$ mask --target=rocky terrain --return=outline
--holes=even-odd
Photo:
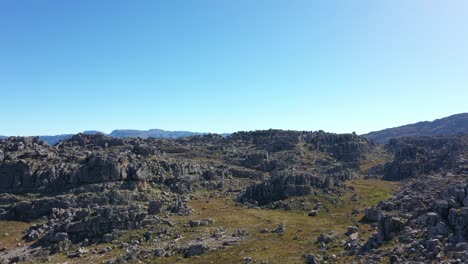
[[[113,131],[107,136],[118,138],[127,138],[131,137],[138,138],[179,138],[192,136],[199,135],[204,135],[208,133],[204,133],[185,131],[168,131],[159,129],[141,130],[122,129],[118,129]],[[58,135],[45,135],[37,136],[49,144],[54,145],[60,141],[65,140],[70,138],[75,134],[62,134]],[[100,131],[92,130],[82,132],[82,134],[92,135],[99,134],[106,134]],[[1,136],[0,134],[0,139],[6,138],[6,136]],[[228,135],[227,133],[222,135]]]
[[[390,128],[378,131],[371,132],[362,136],[371,140],[384,144],[388,143],[390,139],[395,138],[424,136],[447,135],[453,135],[459,133],[468,133],[468,113],[462,113],[431,121],[427,121],[410,124],[398,127]]]
[[[455,263],[464,259],[467,254],[468,224],[468,183],[466,179],[468,171],[468,137],[463,135],[396,139],[384,147],[355,134],[335,134],[323,132],[265,130],[249,132],[237,132],[227,137],[211,134],[176,139],[136,138],[119,138],[98,134],[77,134],[52,146],[37,137],[11,137],[0,140],[0,228],[0,263],[35,262],[143,263],[156,261],[163,263],[217,263],[221,260],[227,263],[362,263],[432,261]]]

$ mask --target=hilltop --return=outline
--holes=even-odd
[[[361,136],[380,143],[388,143],[391,138],[411,137],[418,136],[448,135],[460,133],[468,133],[468,113],[462,113],[431,121],[425,121],[392,128],[388,128],[383,130],[371,132]]]

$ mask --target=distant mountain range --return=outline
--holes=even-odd
[[[387,143],[392,138],[419,136],[448,135],[459,133],[468,133],[468,113],[462,113],[431,121],[425,121],[398,127],[381,130],[368,133],[361,136],[380,143]],[[108,136],[119,138],[134,137],[147,138],[151,137],[156,138],[178,138],[208,134],[208,133],[193,132],[187,131],[167,131],[159,129],[141,130],[136,130],[126,129],[124,130],[113,130]],[[51,145],[55,145],[57,142],[69,138],[74,134],[61,134],[63,135],[45,136],[38,136]],[[104,133],[99,131],[91,130],[82,132],[84,134],[93,134]],[[229,133],[221,134],[221,135],[226,137]],[[0,139],[5,138],[5,136],[0,136]]]
[[[145,131],[137,130],[116,130],[112,131],[109,135],[110,136],[118,138],[133,137],[147,138],[151,137],[156,138],[178,138],[199,135],[207,134],[208,133],[204,133],[185,131],[168,131],[157,129],[153,129]]]
[[[179,138],[200,135],[209,134],[207,133],[194,132],[186,131],[168,131],[157,129],[151,129],[149,130],[115,130],[111,132],[108,136],[119,138],[134,137],[147,138],[151,137],[156,138]],[[66,139],[70,138],[74,134],[63,134],[59,135],[55,135],[49,136],[51,135],[39,136],[39,137],[51,145],[54,145],[60,141]],[[89,131],[85,131],[81,133],[86,134],[99,134],[97,133],[106,134],[99,131],[91,130]],[[0,139],[7,137],[5,136],[0,136]],[[227,135],[226,133],[222,135]]]
[[[392,138],[419,136],[448,135],[459,133],[468,133],[468,113],[462,113],[431,121],[425,121],[406,125],[398,127],[390,128],[378,131],[371,132],[362,136],[380,143],[386,143]]]

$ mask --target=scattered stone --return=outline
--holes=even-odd
[[[317,215],[318,213],[318,211],[316,210],[311,210],[308,215],[309,216],[313,217]]]

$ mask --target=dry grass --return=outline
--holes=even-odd
[[[160,261],[163,263],[241,263],[245,257],[250,257],[258,262],[265,261],[269,263],[304,263],[303,254],[310,252],[318,253],[319,249],[316,243],[317,237],[322,233],[333,231],[344,233],[349,225],[360,225],[362,239],[369,236],[370,226],[359,223],[363,215],[352,216],[351,212],[353,208],[363,209],[368,206],[374,205],[380,201],[391,197],[391,193],[397,188],[396,183],[377,180],[358,180],[347,183],[353,187],[360,198],[359,201],[350,201],[353,192],[340,197],[327,194],[307,198],[311,207],[315,204],[311,201],[321,202],[330,208],[330,212],[322,212],[316,217],[309,217],[305,211],[294,210],[290,211],[278,210],[247,209],[235,205],[233,201],[225,199],[204,199],[191,201],[191,206],[197,211],[196,215],[177,219],[182,223],[190,219],[214,218],[217,226],[225,226],[230,231],[237,229],[244,229],[250,232],[249,240],[239,245],[229,248],[208,253],[197,258],[183,259],[175,257]],[[280,223],[285,224],[287,230],[284,235],[270,233],[266,234],[259,233],[264,228],[273,229]],[[342,251],[341,247],[335,245],[328,253],[335,253]],[[211,228],[201,228],[207,234]]]
[[[372,168],[372,167],[380,165],[383,165],[392,161],[393,159],[393,155],[387,151],[385,150],[385,146],[381,145],[377,145],[379,146],[376,146],[374,151],[371,156],[364,160],[360,165],[360,171],[365,172]]]
[[[370,235],[371,229],[368,224],[360,223],[363,213],[353,217],[350,212],[355,208],[362,210],[367,207],[389,198],[398,187],[398,183],[378,180],[357,180],[346,183],[355,190],[340,196],[329,194],[322,194],[296,199],[306,199],[311,209],[315,203],[320,202],[329,208],[329,212],[321,212],[315,217],[308,217],[307,211],[297,210],[271,210],[248,208],[237,206],[232,198],[218,198],[208,199],[206,194],[199,199],[190,201],[190,205],[196,210],[197,214],[189,216],[178,216],[171,219],[181,226],[192,219],[198,219],[211,218],[215,220],[215,227],[180,228],[181,235],[187,239],[194,239],[201,236],[207,236],[220,226],[224,226],[229,234],[238,229],[248,230],[249,234],[247,241],[232,247],[207,253],[201,256],[188,259],[178,255],[167,258],[157,258],[141,260],[146,263],[242,263],[245,257],[251,257],[256,264],[265,261],[272,263],[304,263],[304,253],[322,254],[316,241],[319,234],[331,231],[336,231],[343,235],[349,225],[360,225],[360,239],[365,239]],[[51,263],[103,263],[124,253],[122,249],[115,249],[103,255],[88,254],[83,259],[69,259],[63,254],[57,254],[51,257]],[[21,239],[21,233],[29,224],[18,222],[0,222],[0,230],[8,230],[9,235],[6,240],[0,233],[0,241],[11,246],[17,243],[14,239]],[[260,230],[266,228],[271,230],[277,227],[280,222],[286,226],[286,232],[282,235],[273,233],[261,234]],[[344,250],[337,241],[326,253],[333,254]],[[129,231],[126,237],[134,232],[139,238],[144,230]],[[98,249],[109,245],[88,246],[88,249]],[[359,198],[357,202],[349,199],[356,193]],[[341,263],[348,263],[350,259],[342,259]],[[142,245],[143,248],[151,249],[151,245]]]
[[[15,221],[0,221],[0,248],[4,247],[4,246],[10,249],[17,246],[18,242],[19,243],[25,244],[24,243],[22,238],[24,235],[23,231],[29,227],[30,223]]]

